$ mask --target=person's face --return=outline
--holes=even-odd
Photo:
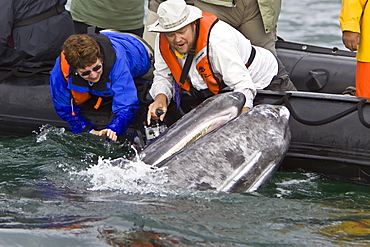
[[[93,64],[84,68],[77,69],[77,73],[84,79],[95,83],[99,81],[101,76],[103,72],[103,65],[101,60],[99,59],[97,59],[96,63]]]
[[[194,42],[195,42],[195,36],[196,26],[194,22],[174,32],[166,33],[165,34],[165,35],[168,41],[172,48],[178,51],[179,53],[184,54],[188,53],[192,47]]]

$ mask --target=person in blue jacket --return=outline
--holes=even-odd
[[[55,109],[59,116],[68,123],[70,130],[74,133],[87,132],[116,141],[118,137],[125,134],[129,126],[134,122],[136,114],[140,106],[134,81],[138,77],[150,77],[152,70],[150,49],[137,36],[116,32],[106,31],[101,33],[85,34],[75,34],[70,36],[63,45],[61,55],[57,58],[50,77],[50,90]],[[112,120],[105,128],[98,130],[88,118],[83,117],[86,103],[96,110],[103,106],[111,105]]]

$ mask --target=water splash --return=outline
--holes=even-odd
[[[128,194],[132,193],[137,194],[160,193],[163,186],[168,180],[167,176],[164,172],[165,168],[159,168],[148,165],[139,160],[132,161],[122,158],[112,160],[99,157],[98,164],[89,166],[86,170],[75,172],[71,171],[70,175],[76,175],[88,178],[91,186],[88,190],[95,191],[114,190],[118,190],[124,193]]]
[[[52,133],[57,135],[61,135],[65,133],[65,128],[57,128],[53,126],[49,125],[43,125],[39,128],[39,132],[34,131],[33,133],[37,134],[36,135],[36,143],[40,143],[47,140],[47,137],[49,133]]]
[[[319,175],[312,173],[291,173],[295,175],[295,176],[275,183],[277,187],[276,190],[277,191],[276,196],[279,198],[291,198],[304,195],[309,196],[320,194],[319,190],[318,190],[316,182],[320,177]]]

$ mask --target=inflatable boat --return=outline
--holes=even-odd
[[[279,40],[276,45],[279,57],[285,66],[298,90],[290,92],[278,92],[263,90],[258,91],[254,104],[279,104],[284,105],[290,110],[291,116],[289,122],[291,130],[291,144],[282,165],[282,169],[293,170],[299,169],[303,171],[319,173],[333,178],[365,185],[370,185],[370,124],[370,106],[366,99],[358,98],[354,96],[341,94],[350,86],[355,86],[355,72],[356,62],[354,53],[333,48],[321,47]],[[0,68],[0,137],[20,137],[29,135],[34,131],[38,131],[42,125],[49,124],[58,127],[67,127],[66,123],[55,113],[49,90],[49,72],[52,68],[43,68],[38,71],[19,68]],[[104,122],[105,118],[97,120]]]
[[[0,137],[21,137],[29,135],[33,133],[33,131],[38,131],[41,126],[47,124],[60,127],[67,127],[67,124],[56,114],[50,95],[49,78],[49,74],[52,68],[23,69],[18,67],[16,68],[0,68]]]
[[[255,100],[255,104],[281,104],[287,106],[291,114],[289,122],[292,134],[291,143],[282,167],[291,170],[300,169],[304,171],[319,173],[337,179],[366,185],[370,185],[370,103],[365,99],[343,94],[349,86],[355,87],[355,72],[356,66],[355,53],[339,50],[335,48],[327,48],[289,42],[281,40],[277,42],[278,56],[286,67],[298,91],[294,92],[275,92],[264,90],[259,91]]]

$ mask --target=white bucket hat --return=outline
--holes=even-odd
[[[189,5],[187,5],[185,1],[181,0],[167,0],[159,5],[157,12],[159,18],[154,24],[150,25],[148,30],[152,32],[173,32],[178,30],[193,22],[198,19],[203,17],[202,12],[199,8]]]

